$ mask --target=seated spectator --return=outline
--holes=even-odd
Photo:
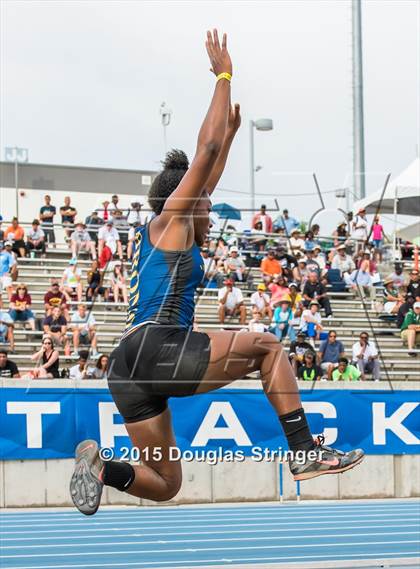
[[[407,294],[411,295],[412,297],[418,301],[420,301],[420,286],[419,271],[416,269],[412,269],[410,274],[410,278],[407,287]]]
[[[104,224],[104,220],[99,216],[96,210],[91,213],[90,217],[89,215],[85,220],[86,228],[92,241],[94,242],[95,246],[98,244],[98,231],[100,227]]]
[[[416,357],[418,353],[414,350],[416,345],[420,344],[420,302],[416,301],[413,305],[412,309],[408,311],[401,326],[401,337],[404,343],[408,343],[408,355],[412,357]]]
[[[257,223],[261,223],[261,228],[264,233],[272,233],[273,229],[273,225],[272,218],[267,214],[266,209],[266,205],[261,205],[260,211],[253,216],[251,226],[253,229]]]
[[[333,370],[337,367],[340,358],[344,357],[344,346],[342,342],[337,340],[337,333],[333,330],[329,331],[327,340],[323,340],[320,345],[318,353],[318,362],[322,369],[327,375],[328,379],[331,379]]]
[[[279,306],[275,309],[273,319],[273,325],[271,330],[281,342],[288,336],[292,342],[296,340],[296,334],[291,323],[293,319],[293,313],[290,307],[290,300],[284,297]]]
[[[388,279],[392,280],[393,283],[395,288],[399,288],[403,286],[407,286],[407,279],[403,272],[403,267],[401,263],[395,263],[394,268],[394,272],[389,275],[387,279],[388,281]]]
[[[271,249],[267,253],[267,255],[261,262],[260,268],[262,276],[262,278],[267,285],[283,273],[282,268],[279,261],[275,257],[275,251]]]
[[[70,368],[69,373],[69,378],[73,380],[93,379],[93,375],[92,368],[88,366],[88,361],[89,355],[88,351],[80,351],[79,356],[78,363]]]
[[[290,305],[291,310],[294,312],[301,309],[302,307],[303,300],[302,296],[299,291],[299,288],[296,282],[291,282],[288,287],[289,289],[289,295],[291,304]]]
[[[253,312],[253,317],[250,321],[248,325],[248,330],[251,332],[262,333],[266,332],[269,328],[260,320],[262,320],[262,316],[259,312],[255,312],[254,314]]]
[[[210,254],[209,248],[202,248],[201,251],[202,261],[203,259],[204,270],[203,285],[204,287],[208,286],[211,282],[215,281],[218,273],[216,263],[214,259],[214,256]]]
[[[98,260],[93,260],[91,267],[87,274],[87,280],[88,286],[86,292],[86,301],[89,302],[95,300],[98,295],[102,296],[102,297],[105,302],[108,298],[108,291],[103,285],[103,280],[104,276],[103,272],[99,271],[98,264]]]
[[[123,258],[122,246],[119,234],[113,224],[112,218],[106,222],[106,224],[98,230],[98,248],[99,266],[102,270],[117,254],[121,262]]]
[[[289,241],[289,253],[295,256],[299,254],[303,255],[305,250],[305,241],[302,239],[300,229],[293,229]]]
[[[319,339],[320,332],[323,330],[322,324],[322,320],[321,316],[319,312],[319,304],[315,299],[309,303],[309,308],[303,310],[299,327],[300,331],[304,333],[306,337],[310,338],[310,341],[313,342]]]
[[[312,231],[308,231],[305,233],[304,248],[305,252],[314,250],[315,245],[314,236]]]
[[[332,235],[334,238],[334,247],[336,247],[337,248],[347,240],[349,236],[347,229],[347,221],[346,223],[345,221],[340,223],[334,231]]]
[[[36,362],[36,367],[29,371],[28,376],[33,379],[44,379],[59,378],[59,354],[58,350],[54,349],[52,337],[44,336],[42,340],[42,344],[41,349],[34,353],[31,357],[31,361]]]
[[[77,213],[77,211],[71,204],[71,198],[67,195],[64,199],[64,205],[60,207],[60,213],[66,241],[69,241],[72,230]]]
[[[56,212],[56,207],[51,204],[51,196],[45,194],[44,199],[45,205],[40,208],[39,218],[41,221],[41,227],[44,232],[45,236],[45,242],[47,242],[55,245],[54,219]]]
[[[309,275],[309,272],[307,268],[307,261],[306,257],[300,257],[297,262],[297,266],[293,272],[293,278],[300,286],[302,290],[305,285]]]
[[[15,257],[12,251],[12,244],[10,241],[6,241],[3,246],[3,248],[0,252],[0,291],[5,290],[7,291],[8,299],[10,300],[13,293],[13,279],[16,275],[17,269],[17,265]]]
[[[243,282],[245,279],[245,271],[246,267],[243,259],[239,256],[239,252],[238,247],[232,246],[229,251],[229,255],[224,263],[224,271],[227,277],[235,281]]]
[[[346,247],[344,244],[340,244],[336,249],[337,253],[333,258],[331,264],[331,269],[339,270],[342,278],[347,284],[351,274],[355,269],[355,264],[351,256],[346,253]]]
[[[97,359],[96,366],[91,368],[92,372],[92,379],[96,379],[100,380],[102,379],[106,380],[107,378],[108,365],[109,357],[104,354],[100,354]]]
[[[291,235],[293,230],[299,227],[300,224],[298,220],[294,218],[289,216],[289,213],[287,209],[283,209],[283,215],[278,217],[275,221],[273,225],[274,231],[277,231],[281,228],[283,228],[287,237]]]
[[[225,240],[221,237],[219,237],[214,252],[214,258],[216,262],[220,260],[223,261],[227,258],[229,253],[229,249],[227,244]]]
[[[315,250],[312,250],[307,252],[306,261],[306,267],[308,274],[312,273],[316,273],[319,279],[322,275],[322,272],[321,267],[316,259]]]
[[[281,300],[287,295],[289,295],[289,289],[283,276],[280,275],[274,279],[272,283],[267,286],[270,291],[271,295],[271,299],[270,306],[274,310]]]
[[[10,352],[14,352],[14,323],[9,313],[3,310],[3,301],[0,293],[0,343],[4,344],[8,342],[10,346]]]
[[[141,212],[142,204],[139,202],[133,202],[127,216],[127,223],[131,226],[137,227],[146,224],[146,216]]]
[[[378,352],[374,343],[369,341],[369,336],[367,332],[362,332],[359,337],[359,342],[354,343],[352,347],[352,363],[358,368],[361,373],[361,380],[365,380],[365,373],[372,373],[372,376],[375,381],[380,381],[380,366],[378,356]]]
[[[400,329],[404,321],[404,319],[407,313],[412,309],[414,304],[416,301],[414,297],[409,294],[407,294],[405,302],[401,305],[398,311],[397,316],[396,323],[396,327]]]
[[[313,351],[313,346],[306,341],[306,336],[304,332],[298,330],[296,341],[291,342],[289,350],[289,360],[293,368],[296,377],[298,375],[298,371],[301,365],[303,365],[304,359],[304,355],[307,350]]]
[[[226,315],[234,317],[233,316],[239,315],[240,320],[240,324],[245,324],[246,320],[246,308],[243,302],[243,296],[240,288],[234,286],[234,281],[231,279],[227,279],[223,282],[225,286],[218,290],[219,309],[218,312],[220,323],[224,323]]]
[[[53,339],[56,345],[64,347],[64,354],[69,357],[70,353],[70,343],[67,334],[67,319],[63,316],[59,306],[55,306],[51,311],[51,315],[46,317],[43,322],[43,329],[45,334]]]
[[[265,232],[263,230],[261,222],[257,222],[251,231],[251,235],[248,240],[249,248],[256,252],[260,252],[264,251],[267,240]]]
[[[320,273],[320,277],[326,274],[326,259],[323,253],[322,254],[322,249],[320,245],[316,244],[315,245],[313,249],[313,256],[311,260],[311,261],[316,263],[318,265]],[[309,269],[310,271],[310,267],[308,267]]]
[[[356,298],[359,297],[364,301],[366,298],[368,295],[372,303],[372,308],[375,309],[376,288],[373,284],[371,274],[367,271],[365,266],[362,265],[360,268],[353,271],[349,278],[348,283]],[[362,307],[364,307],[364,302],[362,302]]]
[[[298,379],[308,381],[321,381],[322,372],[321,368],[316,364],[316,358],[314,352],[309,348],[304,354],[304,360],[298,371]]]
[[[77,258],[80,252],[85,251],[90,253],[92,260],[96,260],[96,252],[95,245],[94,241],[92,241],[89,233],[86,229],[86,225],[82,222],[78,221],[75,228],[70,237],[72,257],[75,259]]]
[[[120,303],[120,297],[122,297],[124,303],[128,305],[127,279],[127,274],[123,267],[121,263],[116,263],[111,274],[110,281],[110,285],[115,303]]]
[[[45,235],[44,231],[40,227],[40,223],[37,219],[33,219],[32,226],[27,235],[27,241],[26,245],[28,253],[39,251],[43,256],[45,253]]]
[[[52,313],[52,309],[57,306],[60,307],[63,315],[68,322],[69,318],[69,315],[67,303],[67,299],[63,292],[60,289],[60,285],[57,280],[53,279],[50,287],[44,296],[44,305],[46,316],[50,316]]]
[[[19,378],[20,374],[17,365],[12,361],[8,359],[8,354],[6,350],[0,348],[0,378]]]
[[[91,344],[92,350],[92,357],[97,357],[98,355],[97,349],[96,322],[92,313],[87,311],[86,305],[80,303],[76,312],[71,316],[71,325],[73,332],[73,341],[74,351],[72,355],[78,355],[79,346],[80,344],[87,345]]]
[[[392,279],[388,277],[384,282],[384,292],[383,290],[384,298],[384,311],[388,314],[397,314],[401,306],[405,301],[405,295],[401,288],[397,288],[394,283]]]
[[[111,212],[111,218],[114,224],[114,228],[119,232],[120,240],[122,245],[126,246],[128,242],[128,235],[130,227],[126,219],[123,215],[122,210],[116,209]]]
[[[303,302],[304,306],[309,306],[312,301],[316,300],[322,308],[324,308],[327,319],[332,317],[332,311],[329,298],[327,294],[327,290],[325,285],[320,282],[318,276],[315,272],[310,272],[307,280],[304,286],[302,294],[304,299]]]
[[[343,357],[339,359],[337,368],[332,372],[332,380],[335,381],[343,380],[346,381],[355,381],[361,379],[361,372],[354,366],[350,364],[347,358]]]
[[[294,271],[297,269],[297,259],[293,256],[288,254],[286,247],[278,246],[276,253],[276,257],[280,264],[282,271],[282,275],[286,278],[290,280],[296,280],[295,273]]]
[[[82,273],[81,269],[77,266],[77,259],[72,258],[69,262],[69,266],[64,270],[60,285],[60,288],[63,292],[68,302],[71,302],[73,296],[77,296],[77,301],[80,302],[82,298],[82,294],[83,292],[81,279]]]
[[[11,225],[5,230],[4,235],[5,240],[12,242],[12,250],[20,257],[26,257],[26,248],[24,239],[25,235],[24,229],[20,226],[17,217],[13,217]]]
[[[14,322],[27,322],[30,326],[31,330],[35,331],[35,316],[31,309],[32,299],[28,292],[26,285],[21,284],[17,286],[16,293],[12,295],[10,303],[10,316]]]
[[[266,286],[262,283],[257,286],[257,291],[251,295],[250,301],[251,305],[252,314],[253,318],[258,312],[263,319],[266,315],[271,322],[273,313],[272,309],[270,305],[270,298],[266,292]]]

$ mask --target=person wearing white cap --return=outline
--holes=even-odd
[[[227,277],[233,279],[233,280],[242,282],[244,279],[244,274],[246,266],[243,260],[239,255],[239,250],[237,246],[232,246],[229,250],[229,255],[224,264],[225,273]]]
[[[289,253],[293,255],[295,255],[298,253],[303,253],[305,250],[305,243],[304,239],[301,238],[301,234],[300,230],[296,228],[292,230],[290,239],[289,240]]]
[[[417,357],[417,352],[413,350],[415,350],[415,346],[420,344],[420,302],[415,302],[412,309],[407,313],[404,319],[403,323],[401,327],[401,336],[402,340],[408,344],[408,354],[412,357]]]
[[[337,253],[333,258],[331,264],[331,269],[339,270],[341,276],[348,284],[348,280],[351,274],[356,268],[355,264],[351,256],[346,253],[346,247],[344,244],[340,244],[336,249]]]
[[[86,229],[86,225],[82,221],[76,222],[75,230],[71,234],[70,238],[71,244],[72,257],[77,258],[78,254],[82,251],[90,252],[92,260],[96,260],[96,251],[94,243],[91,239],[89,232]]]

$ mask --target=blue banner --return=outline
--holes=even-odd
[[[131,447],[124,425],[107,389],[68,389],[58,388],[44,389],[0,388],[0,459],[35,459],[72,457],[77,443],[86,438],[94,438],[113,455],[118,457],[127,453]],[[327,443],[345,451],[361,446],[367,454],[420,454],[420,395],[418,391],[317,390],[300,392],[313,434],[324,434]],[[275,413],[261,390],[224,389],[207,394],[170,400],[177,443],[174,453],[179,452],[185,459],[200,459],[208,453],[219,453],[220,457],[228,453],[236,453],[240,456],[271,458],[279,449],[286,450],[287,445]],[[129,455],[136,461],[136,455]]]

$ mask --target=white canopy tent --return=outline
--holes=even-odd
[[[395,215],[411,215],[420,216],[420,159],[416,158],[407,168],[394,178],[391,179],[385,192],[381,204],[380,200],[383,189],[377,191],[363,199],[358,201],[354,205],[355,212],[364,207],[368,213],[392,213]]]

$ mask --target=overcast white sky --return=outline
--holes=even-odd
[[[249,119],[272,117],[275,128],[271,133],[255,133],[256,163],[264,167],[256,175],[257,193],[278,194],[281,207],[286,205],[300,217],[307,217],[318,204],[315,198],[285,195],[315,191],[310,173],[316,172],[323,190],[351,185],[352,151],[351,23],[351,0],[254,2],[234,1],[153,2],[131,1],[3,1],[1,11],[1,145],[29,147],[30,162],[108,167],[157,169],[163,156],[163,136],[158,109],[163,100],[174,110],[168,133],[169,146],[185,149],[191,158],[202,118],[208,106],[214,83],[204,46],[206,28],[215,27],[227,32],[234,66],[233,99],[241,103],[243,123],[220,187],[243,191],[249,190]],[[369,173],[367,193],[378,189],[387,171],[397,174],[416,156],[419,130],[419,6],[418,0],[363,0],[366,168]],[[243,196],[219,193],[218,198],[243,202]],[[257,201],[272,204],[272,198],[265,196]]]

